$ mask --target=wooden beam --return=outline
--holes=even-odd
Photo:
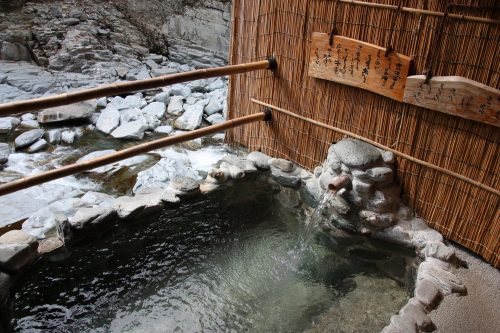
[[[458,14],[448,13],[448,17],[461,20],[493,24],[500,24],[500,20],[491,19],[480,17],[469,16],[463,15]],[[381,8],[394,10],[398,10],[398,6],[385,4],[373,3],[363,1],[351,0],[338,0],[341,2],[346,3],[366,6],[371,7]],[[404,12],[434,16],[438,16],[442,17],[445,16],[445,12],[440,12],[422,9],[413,8],[409,7],[399,7],[400,11]]]
[[[191,140],[228,129],[263,120],[270,120],[271,115],[268,111],[255,114],[226,121],[220,124],[210,126],[186,133],[168,137],[145,143],[94,159],[61,167],[59,168],[23,178],[1,185],[0,186],[0,196],[24,189],[81,172],[86,171],[109,164],[171,145]]]
[[[109,84],[94,88],[81,90],[52,96],[28,100],[16,101],[0,104],[0,116],[4,116],[13,115],[50,108],[103,97],[135,92],[162,87],[179,83],[196,80],[244,73],[252,71],[268,69],[274,70],[277,65],[274,57],[267,60],[243,64],[197,70],[169,75],[148,79],[129,82],[122,82]]]

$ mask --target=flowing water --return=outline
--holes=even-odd
[[[359,237],[332,238],[307,230],[309,242],[301,242],[304,232],[304,211],[283,207],[277,199],[277,188],[266,179],[247,180],[231,188],[187,201],[175,210],[166,210],[158,217],[132,223],[122,223],[110,233],[91,243],[70,249],[67,256],[51,256],[38,261],[15,287],[12,298],[11,324],[16,332],[305,332],[322,332],[327,329],[334,332],[376,332],[386,325],[391,315],[407,301],[409,282],[406,264],[414,260],[408,252]]]

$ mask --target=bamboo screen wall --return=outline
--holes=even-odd
[[[395,51],[413,57],[415,61],[415,73],[422,74],[431,59],[435,59],[434,75],[452,75],[463,76],[498,89],[500,82],[500,28],[498,24],[473,22],[461,19],[448,18],[443,25],[441,40],[437,46],[437,33],[443,17],[378,8],[331,0],[233,0],[233,20],[231,62],[235,64],[265,59],[274,53],[280,65],[277,73],[264,72],[250,73],[232,78],[230,82],[229,115],[233,118],[261,111],[261,107],[251,102],[252,98],[286,109],[292,112],[357,134],[417,158],[450,170],[496,189],[500,188],[500,128],[401,103],[367,91],[335,83],[308,77],[309,44],[313,32],[330,32],[334,24],[340,35],[383,46],[393,45]],[[433,227],[447,237],[471,249],[496,266],[500,266],[499,244],[500,226],[499,197],[495,194],[402,158],[397,158],[398,178],[403,187],[406,201]],[[342,139],[342,135],[274,111],[271,125],[259,123],[231,130],[227,137],[228,143],[244,145],[252,150],[259,150],[272,156],[290,159],[310,170],[322,163],[332,142]],[[447,7],[447,1],[429,0],[371,0],[374,2],[444,12],[448,7],[450,13],[499,19],[498,1],[456,0],[453,6]]]

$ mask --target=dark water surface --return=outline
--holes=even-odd
[[[304,220],[303,211],[283,207],[277,199],[276,188],[267,181],[254,179],[200,198],[188,200],[177,209],[163,211],[162,216],[132,223],[122,223],[110,233],[92,243],[70,249],[70,254],[67,258],[49,257],[38,261],[14,288],[12,322],[15,331],[24,332],[301,332],[321,325],[347,332],[351,329],[350,318],[335,317],[345,312],[350,317],[363,306],[373,308],[374,314],[364,319],[363,326],[374,332],[381,329],[408,298],[406,263],[413,260],[408,252],[374,243],[359,237],[332,239],[320,235],[308,246],[299,242]],[[376,304],[364,304],[370,299],[362,293],[370,294]]]

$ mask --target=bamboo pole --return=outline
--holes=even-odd
[[[438,166],[418,159],[383,145],[377,142],[348,131],[335,127],[298,115],[286,110],[257,100],[252,98],[251,101],[259,105],[275,110],[293,117],[318,126],[335,131],[342,134],[361,140],[384,150],[389,151],[396,155],[416,163],[461,180],[468,183],[485,190],[498,196],[500,196],[500,191],[496,189],[483,184],[464,176]]]
[[[271,114],[268,110],[254,114],[226,121],[220,124],[210,126],[183,134],[176,135],[145,143],[94,159],[61,167],[35,175],[22,178],[0,186],[0,196],[4,195],[53,180],[113,163],[157,149],[183,142],[191,140],[228,129],[263,120],[270,120]]]
[[[203,69],[142,80],[129,82],[122,82],[109,84],[98,87],[77,91],[51,96],[28,100],[15,101],[3,104],[0,104],[0,116],[5,116],[12,115],[54,107],[79,102],[91,99],[134,92],[161,87],[184,82],[235,74],[239,74],[258,70],[269,69],[274,70],[277,65],[274,57],[266,60],[243,64],[226,66],[222,67]]]
[[[398,10],[405,12],[421,14],[433,16],[445,16],[445,12],[440,12],[422,9],[413,8],[407,7],[400,7],[393,5],[375,3],[371,3],[363,1],[351,0],[339,0],[340,2],[379,8]],[[448,13],[448,17],[458,19],[469,21],[479,22],[483,23],[500,24],[500,20],[491,19],[479,17],[469,16],[457,14]]]

